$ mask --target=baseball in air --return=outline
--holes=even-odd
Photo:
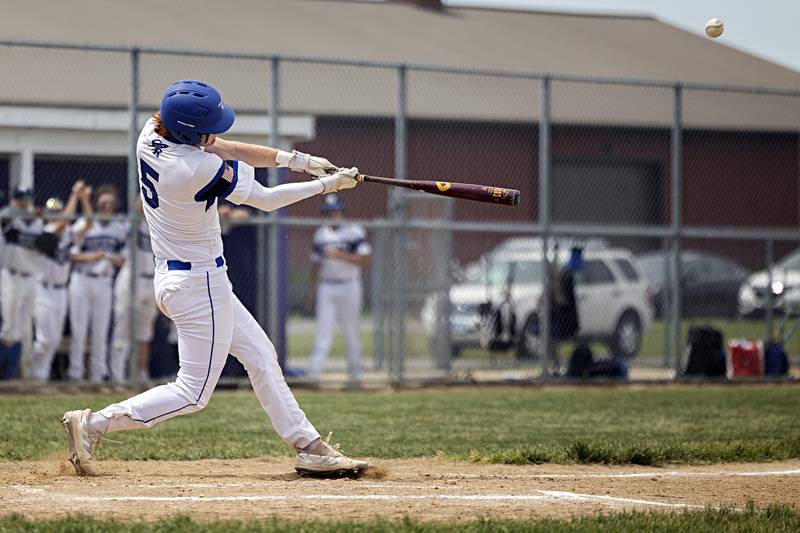
[[[723,23],[720,19],[716,18],[712,18],[706,22],[705,27],[705,31],[708,36],[712,38],[716,38],[722,35],[724,31],[724,27]]]

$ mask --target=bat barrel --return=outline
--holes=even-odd
[[[364,175],[359,174],[357,178],[360,181],[370,182],[413,189],[441,196],[490,203],[512,206],[517,206],[520,201],[520,191],[506,188],[483,185],[438,181],[404,180]]]

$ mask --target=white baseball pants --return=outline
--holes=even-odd
[[[307,374],[309,378],[318,380],[334,339],[336,323],[340,325],[344,335],[347,352],[347,362],[349,375],[353,381],[360,381],[362,376],[360,317],[362,301],[362,286],[359,279],[344,283],[329,283],[321,282],[317,291],[316,308],[316,320],[315,341],[309,361]]]
[[[52,362],[62,338],[68,306],[68,287],[62,287],[56,288],[51,285],[40,284],[38,288],[35,302],[34,321],[36,331],[30,375],[32,380],[45,381],[49,379]]]
[[[174,382],[159,386],[117,404],[113,404],[99,412],[109,420],[108,431],[149,427],[173,417],[197,411],[206,406],[216,385],[229,353],[235,356],[246,369],[257,397],[270,419],[275,430],[284,441],[295,448],[305,447],[320,436],[305,416],[287,385],[277,361],[277,355],[272,343],[256,321],[234,294],[226,273],[226,267],[208,269],[176,270],[156,273],[155,282],[156,300],[162,312],[174,322],[177,328],[180,370]]]
[[[92,277],[75,271],[71,277],[69,289],[69,311],[71,334],[68,377],[72,379],[80,380],[84,379],[84,362],[86,339],[91,330],[90,381],[95,382],[102,382],[107,375],[108,363],[108,341],[112,307],[112,280],[110,276]]]
[[[24,276],[10,273],[6,268],[0,271],[0,297],[2,317],[2,327],[0,331],[0,340],[7,344],[11,344],[24,341],[30,338],[32,327],[32,321],[36,292],[36,278],[32,275]]]
[[[131,304],[130,289],[130,269],[127,262],[121,269],[115,281],[114,325],[112,339],[112,345],[109,368],[111,380],[117,382],[124,381],[126,374],[126,365],[130,351]],[[154,322],[158,311],[156,305],[152,279],[142,276],[137,279],[136,296],[133,300],[135,316],[136,338],[137,342],[149,343],[153,338]]]

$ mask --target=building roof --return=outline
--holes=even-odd
[[[135,2],[109,2],[105,0],[27,0],[6,8],[0,20],[0,35],[7,39],[191,49],[479,67],[588,76],[631,78],[800,89],[800,73],[690,33],[650,17],[516,11],[455,7],[433,10],[402,2],[311,0],[139,0]],[[88,105],[123,108],[128,102],[128,63],[124,53],[67,51],[0,47],[0,66],[7,74],[0,89],[0,101],[7,103]],[[538,83],[534,80],[413,71],[408,75],[408,109],[416,117],[529,120],[538,118]],[[281,66],[281,107],[287,112],[338,115],[392,115],[395,109],[396,74],[392,69],[344,67],[287,61]],[[269,70],[262,61],[212,59],[143,54],[141,58],[141,102],[155,108],[165,85],[182,77],[204,78],[220,86],[229,101],[240,109],[259,110],[268,102]],[[656,125],[667,124],[672,116],[670,89],[556,82],[553,86],[553,116],[556,121]],[[795,129],[800,122],[800,99],[783,96],[746,96],[696,91],[685,94],[686,122],[697,126]]]

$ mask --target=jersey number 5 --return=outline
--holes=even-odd
[[[152,208],[155,209],[159,207],[158,194],[153,181],[158,182],[159,178],[159,174],[149,165],[144,160],[140,160],[140,180],[142,184],[141,190],[144,201]]]

